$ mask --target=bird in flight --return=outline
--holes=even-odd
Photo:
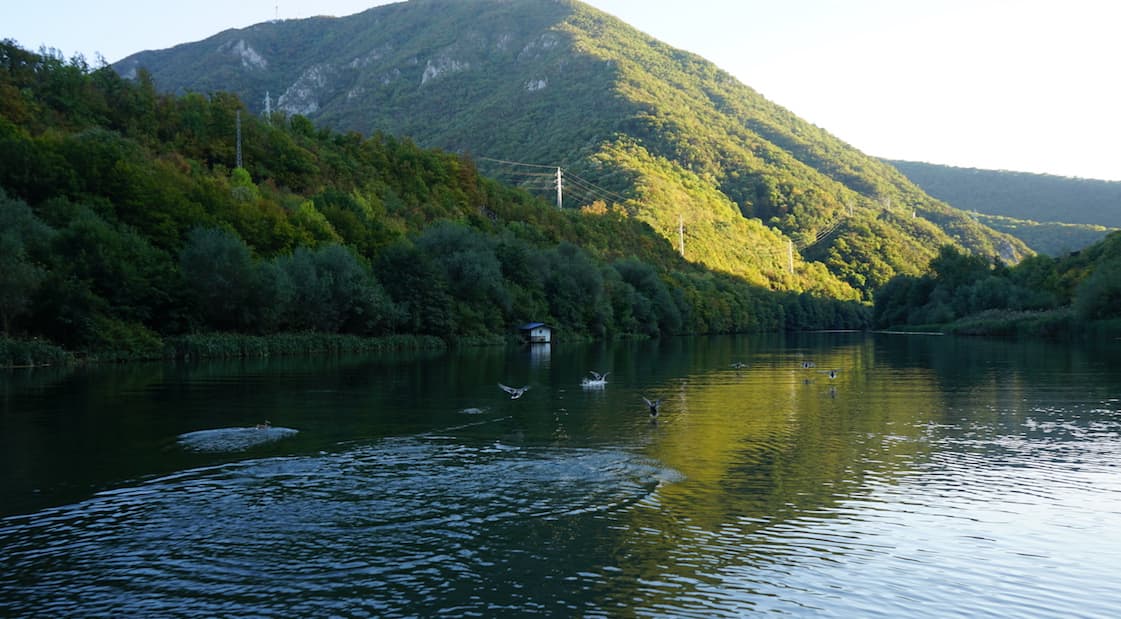
[[[827,371],[823,371],[828,377],[831,381],[837,377],[838,370],[836,369],[832,369]]]
[[[599,382],[606,382],[606,377],[611,373],[609,372],[600,373],[595,371],[588,371],[593,376],[593,380]]]
[[[747,364],[743,362],[738,361],[731,363],[731,367],[734,369],[743,369],[747,367]]]
[[[644,401],[648,407],[650,416],[652,421],[656,419],[659,413],[660,406],[663,400],[659,399],[651,400],[642,395]]]
[[[508,386],[501,383],[497,383],[500,388],[511,396],[511,399],[518,399],[531,387],[527,386],[529,385],[517,388]]]

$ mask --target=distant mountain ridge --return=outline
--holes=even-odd
[[[961,209],[993,215],[1043,222],[1056,222],[1072,224],[1088,224],[1117,228],[1121,227],[1121,181],[1111,181],[1065,177],[1041,174],[956,167],[918,162],[888,160],[892,164],[931,195]]]
[[[897,273],[918,273],[945,243],[1014,262],[1031,252],[1020,240],[990,228],[924,193],[891,165],[864,154],[768,100],[701,57],[668,46],[583,3],[567,0],[413,0],[379,7],[348,17],[281,21],[222,32],[203,41],[133,55],[114,65],[126,77],[147,69],[160,90],[236,93],[257,113],[267,106],[340,129],[409,136],[420,144],[517,163],[564,167],[574,178],[566,205],[619,209],[650,224],[691,259],[771,288],[814,292],[840,298],[864,298]],[[544,173],[479,159],[481,171],[532,190],[549,186]]]

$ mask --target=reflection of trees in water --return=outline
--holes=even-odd
[[[894,367],[930,369],[935,373],[939,382],[948,393],[966,392],[973,387],[990,383],[994,375],[1007,375],[1014,373],[1016,379],[1031,381],[1034,377],[1050,375],[1056,372],[1084,372],[1105,364],[1116,367],[1121,360],[1121,347],[1112,346],[1107,342],[1001,338],[937,336],[902,336],[883,335],[875,337],[877,354]]]
[[[642,552],[643,557],[633,557],[620,581],[635,578],[696,584],[717,573],[729,560],[741,565],[781,562],[784,553],[799,552],[799,540],[784,541],[775,531],[803,521],[837,518],[842,504],[868,495],[870,483],[881,484],[913,471],[914,462],[926,458],[931,447],[921,436],[922,428],[936,419],[941,404],[934,378],[918,368],[903,370],[879,366],[873,340],[863,335],[845,335],[823,341],[795,337],[779,342],[754,340],[687,351],[689,374],[671,381],[688,409],[669,415],[647,453],[687,476],[684,482],[663,487],[656,496],[657,505],[637,507],[630,515],[634,537],[625,538],[620,553]],[[732,371],[725,359],[746,359],[749,367]],[[817,368],[802,369],[803,358],[814,358]],[[841,370],[833,381],[820,368]],[[902,394],[898,390],[900,380],[909,386]],[[675,363],[661,356],[657,363]]]
[[[644,505],[628,514],[632,534],[616,552],[633,558],[631,564],[603,590],[610,591],[632,579],[683,583],[682,588],[660,587],[644,591],[650,605],[695,591],[728,566],[768,566],[803,557],[809,551],[798,532],[861,516],[849,503],[861,503],[938,463],[938,457],[1016,462],[1026,441],[1076,440],[1077,429],[1057,437],[1056,424],[1032,424],[1028,416],[1039,415],[1040,383],[1056,389],[1059,406],[1077,408],[1066,384],[1072,376],[1103,375],[1117,365],[1119,353],[1107,346],[1080,347],[1057,342],[967,339],[929,336],[797,335],[778,342],[727,338],[710,347],[674,350],[689,360],[659,358],[651,363],[689,368],[665,384],[680,388],[688,410],[668,417],[646,452],[687,476],[684,482],[661,488],[651,505]],[[1086,408],[1116,396],[1119,380],[1109,379],[1090,396]],[[813,372],[824,368],[840,368],[835,382]],[[844,554],[845,544],[823,543],[830,553]],[[728,360],[747,360],[747,368],[731,370]],[[817,369],[801,370],[802,359],[814,359]],[[1078,424],[1092,425],[1094,416],[1081,414]]]

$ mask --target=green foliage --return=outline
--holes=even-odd
[[[188,296],[193,302],[195,311],[208,326],[219,329],[251,329],[253,322],[253,315],[247,301],[256,281],[253,260],[248,246],[235,234],[226,230],[199,228],[190,233],[185,246],[180,255],[180,266]]]
[[[398,310],[368,268],[362,264],[357,257],[341,245],[333,244],[313,250],[299,248],[291,256],[279,258],[277,265],[290,284],[291,296],[277,300],[281,315],[288,318],[283,322],[293,329],[333,333],[340,332],[361,335],[372,335],[390,331],[399,319]],[[285,300],[288,307],[287,312],[283,309]]]
[[[951,332],[967,334],[1039,334],[1051,336],[1087,330],[1086,323],[1121,318],[1121,237],[1121,233],[1113,233],[1104,240],[1079,253],[1057,259],[1044,256],[1032,257],[1011,268],[976,256],[964,254],[949,246],[943,247],[930,265],[930,273],[921,277],[896,276],[877,292],[873,315],[875,325],[883,328],[907,325],[946,325]]]
[[[51,343],[37,339],[18,339],[0,335],[0,368],[11,368],[56,365],[60,365],[70,362],[70,356],[65,350]]]
[[[35,261],[35,249],[44,247],[51,232],[31,211],[24,202],[9,199],[0,189],[0,319],[1,335],[8,336],[13,332],[16,319],[30,309],[31,298],[43,283],[47,272]]]
[[[46,62],[36,79],[0,70],[0,85],[20,84],[20,101],[4,103],[0,134],[57,184],[0,168],[5,194],[0,194],[0,308],[10,331],[48,339],[93,360],[148,358],[177,355],[254,355],[304,347],[282,334],[307,331],[310,337],[396,337],[402,333],[460,342],[500,342],[527,320],[549,321],[563,338],[645,336],[867,325],[868,311],[851,289],[796,257],[796,274],[772,260],[769,274],[747,264],[762,248],[782,248],[782,235],[741,217],[727,201],[679,166],[631,151],[653,201],[671,202],[683,195],[731,215],[727,225],[703,209],[693,210],[691,243],[699,250],[732,239],[720,231],[731,226],[761,246],[735,250],[745,264],[717,263],[718,251],[709,250],[718,272],[683,260],[652,226],[663,220],[627,214],[638,204],[560,211],[526,193],[479,176],[471,160],[379,134],[368,139],[311,129],[306,121],[275,116],[270,123],[243,114],[245,168],[230,168],[229,128],[241,103],[227,95],[155,96],[150,81],[123,81],[101,73],[81,73],[88,84],[67,90],[67,104],[44,97],[58,70],[71,80],[68,66]],[[779,294],[762,285],[776,282],[813,292]],[[192,333],[235,334],[196,341]],[[736,274],[760,273],[750,281]],[[115,101],[109,110],[99,100]]]
[[[1068,308],[1055,310],[1026,312],[1025,311],[989,310],[956,321],[946,326],[947,332],[960,335],[1053,337],[1068,336],[1075,332],[1073,312]]]
[[[166,355],[178,359],[237,358],[304,355],[313,354],[334,354],[407,350],[441,349],[446,347],[444,341],[435,337],[400,335],[367,338],[350,335],[317,333],[279,333],[267,336],[226,333],[187,334],[169,338],[166,345]]]
[[[1079,317],[1086,320],[1112,319],[1121,317],[1121,259],[1111,256],[1108,260],[1099,262],[1093,272],[1078,285],[1074,298],[1074,310]]]
[[[88,359],[103,362],[113,362],[158,359],[164,357],[164,344],[159,335],[140,324],[128,322],[100,315],[95,317]]]
[[[566,205],[640,220],[676,248],[684,226],[686,259],[773,290],[868,301],[874,290],[897,274],[915,275],[946,244],[1013,263],[1032,253],[1023,243],[931,198],[886,162],[869,157],[768,100],[703,59],[654,40],[605,13],[577,1],[431,0],[382,6],[352,17],[329,20],[292,20],[221,33],[205,41],[127,58],[116,67],[127,75],[146,66],[160,87],[179,92],[232,91],[260,112],[268,89],[287,83],[305,87],[279,104],[290,116],[287,131],[263,131],[266,149],[251,145],[247,157],[255,179],[267,178],[303,194],[318,190],[317,181],[349,191],[367,186],[348,187],[363,162],[378,159],[376,180],[393,185],[393,192],[378,191],[390,215],[414,230],[442,218],[465,222],[500,210],[469,164],[384,137],[357,146],[351,133],[333,138],[346,157],[317,146],[315,123],[342,131],[407,135],[423,146],[567,168]],[[540,193],[553,191],[540,172],[479,159],[482,172]],[[368,254],[380,244],[343,230],[356,230],[316,201],[344,242]],[[267,60],[267,65],[244,63],[230,50],[246,44]],[[406,230],[387,226],[394,234],[379,246],[399,239]]]
[[[1074,178],[1017,172],[982,170],[903,161],[889,161],[910,179],[931,195],[963,210],[1033,222],[1058,222],[1121,228],[1121,212],[1116,208],[1121,201],[1121,182]],[[1068,249],[1077,249],[1085,245],[1076,245]]]
[[[1050,256],[1060,256],[1084,248],[1101,240],[1111,231],[1105,226],[1090,224],[1076,224],[1053,222],[1039,222],[978,213],[973,213],[974,218],[992,228],[1017,237],[1036,252]],[[1063,217],[1063,213],[1056,213],[1053,217]]]

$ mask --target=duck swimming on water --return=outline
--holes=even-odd
[[[256,424],[255,429],[260,430],[267,430],[271,428],[271,421],[266,419],[263,423]]]

